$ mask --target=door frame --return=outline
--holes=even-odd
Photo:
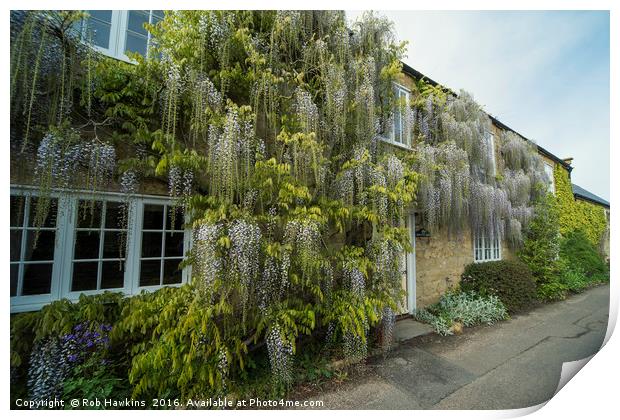
[[[409,314],[413,314],[417,308],[416,303],[417,294],[416,285],[416,243],[415,230],[416,226],[415,221],[415,212],[412,212],[407,215],[408,221],[410,241],[412,249],[411,252],[407,253],[406,265],[407,287],[407,310]]]

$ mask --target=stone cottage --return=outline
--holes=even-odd
[[[51,192],[52,204],[59,209],[56,217],[41,227],[37,247],[33,250],[30,244],[34,238],[33,209],[37,197],[36,188],[29,180],[28,175],[11,170],[11,250],[10,273],[11,313],[38,310],[44,305],[62,298],[76,300],[82,293],[91,294],[110,290],[130,295],[187,282],[190,277],[189,268],[178,268],[191,244],[191,231],[182,225],[181,220],[172,220],[168,209],[172,204],[163,185],[147,185],[144,193],[136,194],[130,203],[131,231],[125,233],[129,242],[127,256],[121,259],[117,243],[113,239],[122,229],[118,224],[118,214],[125,200],[119,192],[103,192],[94,198],[89,193],[66,195]],[[407,297],[401,312],[408,313],[436,302],[442,294],[458,283],[464,267],[469,263],[515,258],[505,239],[480,236],[468,229],[459,238],[451,237],[445,232],[430,232],[419,212],[412,208],[406,221],[413,250],[404,257],[403,287]],[[91,12],[91,20],[99,29],[93,43],[99,52],[114,59],[128,61],[126,50],[146,54],[151,35],[143,28],[143,23],[155,23],[163,18],[163,11],[124,11],[100,10]],[[402,73],[394,87],[397,97],[408,102],[416,83],[423,79],[428,85],[440,85],[403,62]],[[397,149],[414,150],[400,118],[395,120],[394,128],[384,142]],[[571,174],[571,164],[537,145],[550,180],[556,167]],[[529,140],[491,116],[492,129],[488,136],[494,158],[501,153],[495,140],[505,132],[512,132],[525,140]],[[93,222],[82,225],[78,214],[82,201],[95,200],[100,203]],[[576,199],[585,200],[606,207],[609,216],[609,203],[574,186]],[[548,188],[554,193],[553,181]],[[604,247],[608,253],[608,238]],[[124,263],[124,270],[117,269]]]

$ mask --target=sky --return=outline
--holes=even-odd
[[[610,151],[609,106],[610,100],[609,63],[610,31],[608,11],[379,11],[393,21],[397,39],[409,42],[407,56],[403,61],[435,81],[456,91],[463,89],[471,93],[487,112],[513,129],[561,158],[573,157],[572,182],[607,200],[610,196]],[[360,11],[347,11],[347,17],[352,20],[361,15]]]

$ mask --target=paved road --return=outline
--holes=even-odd
[[[371,360],[365,372],[355,375],[341,387],[322,394],[305,396],[309,398],[323,400],[326,409],[498,409],[521,408],[539,404],[551,398],[557,387],[563,362],[581,359],[593,354],[601,347],[606,332],[609,304],[609,286],[599,286],[562,302],[542,306],[499,324],[468,329],[460,336],[442,337],[432,334],[403,343],[386,358]]]

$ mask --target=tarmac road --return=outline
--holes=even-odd
[[[337,389],[313,395],[303,395],[308,399],[318,399],[324,402],[324,409],[505,409],[529,407],[549,400],[555,393],[560,377],[563,362],[578,360],[589,356],[600,350],[606,331],[609,306],[609,285],[602,285],[561,302],[544,305],[495,325],[466,328],[462,335],[446,337],[431,334],[402,343],[386,358],[380,357],[370,360],[365,372],[353,376]]]

